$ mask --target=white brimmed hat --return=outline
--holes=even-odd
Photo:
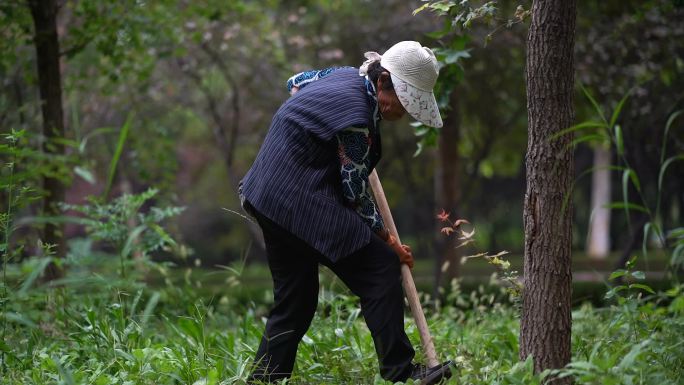
[[[380,65],[390,72],[393,85],[398,98],[405,109],[416,120],[428,126],[440,128],[443,124],[433,90],[438,76],[439,68],[435,55],[430,48],[424,47],[417,41],[403,41],[394,45],[383,54],[380,60]]]

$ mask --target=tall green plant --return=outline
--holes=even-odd
[[[126,140],[128,136],[129,129],[132,122],[133,115],[131,112],[128,116],[120,131],[115,151],[109,165],[106,186],[102,196],[106,199],[109,196],[118,164],[121,157]]]
[[[158,190],[151,188],[144,192],[139,194],[124,194],[110,202],[104,203],[95,198],[91,198],[89,204],[79,205],[61,204],[63,210],[72,210],[83,215],[83,219],[79,217],[78,222],[85,225],[86,232],[94,240],[102,241],[113,248],[120,261],[120,273],[122,277],[126,277],[126,262],[130,256],[137,253],[143,258],[147,257],[150,253],[164,248],[177,246],[176,240],[161,226],[161,222],[182,213],[183,207],[152,207],[143,213],[142,206],[157,195]],[[130,225],[130,220],[135,218],[137,224],[133,229]]]
[[[7,157],[7,161],[4,165],[1,178],[0,188],[6,197],[6,206],[0,213],[0,229],[2,233],[0,240],[0,252],[2,252],[2,297],[0,297],[0,305],[2,309],[1,317],[3,321],[2,330],[3,342],[7,333],[7,305],[9,301],[9,283],[7,277],[8,266],[22,251],[24,245],[11,246],[12,235],[15,229],[15,219],[16,211],[24,207],[30,202],[40,198],[35,190],[30,187],[30,179],[34,176],[32,172],[25,172],[17,167],[18,161],[25,157],[27,153],[33,153],[30,149],[25,147],[26,131],[22,130],[17,131],[12,128],[11,133],[3,135],[5,143],[0,143],[0,153]],[[5,371],[5,355],[9,348],[4,342],[0,346],[2,353],[2,370]],[[49,257],[44,260],[50,262]],[[48,264],[43,263],[43,268]]]
[[[668,249],[671,256],[670,267],[676,269],[684,267],[684,227],[679,227],[672,229],[665,229],[660,225],[662,216],[661,205],[663,190],[663,182],[671,165],[676,162],[684,160],[684,153],[678,153],[667,157],[667,144],[671,129],[684,110],[676,111],[669,116],[663,131],[655,199],[649,200],[644,193],[641,179],[636,170],[631,164],[626,152],[625,141],[629,139],[624,137],[622,128],[619,122],[620,115],[631,94],[631,90],[621,98],[610,115],[602,108],[585,86],[580,86],[583,93],[591,104],[598,119],[584,121],[568,128],[554,135],[553,139],[572,133],[577,134],[567,151],[582,143],[610,143],[618,158],[618,163],[609,167],[614,171],[621,172],[621,200],[609,204],[608,209],[623,209],[629,228],[632,226],[629,215],[630,211],[637,211],[645,214],[648,219],[643,228],[642,254],[648,258],[648,242],[651,235],[656,237],[660,245]],[[591,168],[582,172],[575,182],[596,170]],[[637,193],[634,197],[630,196],[629,192],[630,184]]]

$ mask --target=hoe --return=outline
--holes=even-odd
[[[415,285],[410,269],[407,265],[401,264],[401,270],[403,287],[414,319],[419,331],[422,347],[427,359],[427,365],[431,368],[440,365],[436,353],[433,341],[420,303]],[[401,242],[382,187],[378,175],[375,169],[368,178],[381,214],[390,232],[397,240],[401,245]],[[447,372],[444,377],[449,377]]]

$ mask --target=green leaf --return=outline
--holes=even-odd
[[[119,160],[123,151],[123,148],[128,135],[129,129],[134,115],[131,111],[128,116],[124,124],[121,129],[116,149],[114,154],[110,162],[109,166],[109,170],[107,179],[106,186],[103,193],[103,197],[107,197],[111,189],[117,166]]]
[[[435,31],[427,33],[424,35],[432,39],[438,40],[452,32],[452,28],[451,24],[448,19],[445,19],[442,29]],[[414,15],[418,12],[414,11]]]
[[[445,51],[446,57],[445,55],[444,62],[447,64],[452,64],[456,63],[461,59],[469,58],[470,56],[469,49],[465,49],[467,50],[447,50]]]
[[[637,256],[635,255],[633,255],[629,260],[628,262],[627,260],[626,266],[628,269],[632,269],[635,265],[637,260]]]
[[[451,8],[451,4],[437,3],[429,3],[429,8],[430,8],[435,11],[439,14],[445,14],[449,12]]]
[[[114,128],[110,127],[103,127],[94,130],[84,136],[79,145],[79,153],[84,154],[86,149],[87,144],[90,139],[91,138],[97,135],[115,132],[118,131]]]
[[[637,191],[641,192],[641,188],[640,181],[636,173],[633,169],[629,168],[628,167],[625,171],[629,176],[629,178],[637,190]]]
[[[35,328],[37,327],[36,323],[31,320],[23,315],[16,313],[12,312],[8,312],[4,314],[4,318],[8,321],[17,323],[25,326],[29,328]]]
[[[52,257],[45,257],[41,258],[35,267],[30,273],[24,281],[19,289],[18,294],[22,295],[26,293],[36,280],[43,272],[52,260]]]
[[[423,147],[423,143],[418,141],[416,150],[413,155],[414,158],[418,156],[422,153]]]
[[[119,356],[128,361],[132,361],[133,362],[136,360],[134,356],[127,352],[119,348],[116,348],[114,349],[115,355]]]
[[[609,123],[609,127],[614,127],[623,107],[626,101],[629,97],[632,91],[632,89],[630,89],[621,99],[618,103],[612,115]]]
[[[683,237],[684,237],[684,227],[679,227],[681,228],[677,228],[670,230],[667,236],[667,238],[672,239]]]
[[[684,263],[684,243],[682,243],[675,247],[671,255],[670,264],[671,266],[676,267]]]
[[[146,228],[143,224],[133,229],[130,233],[121,252],[121,257],[124,258],[128,257],[132,250],[135,241]]]
[[[417,8],[412,12],[413,16],[415,16],[419,13],[426,9],[430,6],[430,3],[427,3]]]
[[[647,339],[638,344],[633,345],[629,353],[625,355],[621,361],[618,366],[619,370],[622,371],[632,369],[634,362],[639,355],[642,351],[642,350],[651,340]]]
[[[647,285],[643,284],[636,283],[629,285],[630,290],[631,289],[635,288],[637,289],[641,289],[647,292],[652,294],[656,294],[656,293],[652,288]]]
[[[608,279],[611,280],[621,277],[627,274],[627,270],[626,272],[624,269],[619,269],[611,273]]]
[[[645,273],[642,271],[635,271],[631,273],[631,276],[639,280],[644,280],[645,278]]]
[[[573,148],[580,144],[584,142],[592,142],[601,143],[605,142],[606,138],[605,135],[599,134],[588,134],[590,135],[585,135],[578,138],[575,138],[571,143],[566,146],[566,148]]]
[[[68,368],[63,367],[59,360],[55,357],[52,357],[53,360],[59,374],[62,379],[64,384],[67,385],[75,385],[75,380],[74,382],[73,376],[71,372]]]
[[[155,223],[150,223],[149,226],[152,230],[154,230],[165,243],[174,246],[177,245],[175,241],[162,227]]]
[[[666,152],[667,136],[668,138],[669,131],[673,123],[678,117],[684,113],[684,110],[679,110],[670,115],[667,122],[665,127],[665,131],[663,137],[663,141],[661,149],[661,162],[659,163],[663,164],[664,163],[664,159]]]
[[[426,126],[420,126],[414,130],[416,131],[414,132],[415,136],[423,136],[427,134],[430,130],[430,127]]]
[[[80,166],[76,166],[74,169],[75,174],[76,174],[82,178],[86,181],[91,184],[95,184],[96,182],[95,178],[92,172],[89,170]]]
[[[585,129],[596,128],[603,128],[607,127],[605,123],[593,121],[586,121],[562,130],[552,135],[549,139],[554,140],[562,136],[572,132]]]
[[[647,255],[647,246],[649,234],[650,230],[652,226],[651,222],[647,222],[644,226],[643,230],[642,247],[642,252],[646,257]]]
[[[662,192],[662,184],[666,170],[673,162],[678,161],[684,160],[684,155],[677,155],[669,158],[661,165],[659,173],[658,182],[658,190]]]
[[[142,317],[141,324],[143,328],[149,320],[155,307],[156,307],[159,301],[160,297],[160,293],[155,291],[150,298],[147,303],[142,315]]]
[[[580,87],[585,96],[588,98],[595,110],[595,111],[608,128],[609,127],[607,119],[606,121],[606,119],[602,109],[598,104],[591,94],[587,88],[585,88],[580,82]]]
[[[627,212],[630,210],[634,210],[646,213],[649,213],[648,209],[643,206],[629,202],[625,203],[623,202],[614,202],[607,205],[602,206],[610,209],[623,209]]]
[[[620,286],[617,286],[608,291],[605,296],[606,299],[610,299],[617,295],[619,292],[627,289],[627,286],[623,285],[618,285]]]
[[[624,146],[622,132],[621,128],[619,125],[615,125],[614,128],[614,132],[616,143],[617,155],[622,156],[624,152]]]

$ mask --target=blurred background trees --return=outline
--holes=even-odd
[[[499,19],[473,23],[468,32],[449,30],[451,20],[429,12],[411,13],[422,3],[396,0],[368,1],[154,1],[57,1],[56,6],[64,132],[51,140],[43,129],[36,29],[28,2],[9,0],[0,2],[0,127],[4,133],[24,129],[27,135],[19,142],[25,149],[14,170],[39,197],[16,213],[17,219],[43,216],[42,205],[51,198],[42,180],[57,180],[65,186],[64,201],[82,205],[89,194],[107,200],[125,193],[140,193],[153,186],[160,191],[142,210],[156,204],[187,207],[169,226],[186,247],[180,260],[170,252],[156,251],[155,258],[212,267],[247,257],[249,262],[262,260],[257,230],[241,217],[223,209],[240,211],[234,187],[253,161],[274,112],[287,97],[285,79],[301,70],[343,65],[359,66],[367,49],[382,52],[398,41],[411,39],[436,48],[445,65],[440,78],[443,99],[446,127],[439,133],[411,126],[408,118],[396,123],[383,122],[383,158],[378,168],[404,242],[412,244],[426,282],[445,282],[461,272],[459,257],[437,232],[435,214],[443,208],[471,221],[477,230],[477,250],[510,250],[512,260],[521,260],[523,248],[522,201],[525,189],[524,160],[527,135],[524,65],[527,18],[507,25],[519,6],[529,10],[529,3],[497,1]],[[663,128],[670,114],[683,108],[684,59],[682,9],[673,0],[651,1],[588,1],[579,5],[575,55],[578,80],[606,111],[612,111],[626,92],[631,93],[619,116],[627,158],[641,178],[641,192],[629,184],[629,195],[642,194],[651,202],[656,197]],[[595,142],[576,143],[573,249],[583,259],[590,233],[602,247],[590,253],[605,258],[604,262],[587,262],[586,269],[605,269],[641,246],[645,218],[638,211],[592,210],[592,194],[618,202],[622,193],[622,173],[612,171],[594,179],[580,175],[583,170],[616,163],[616,155]],[[662,188],[663,228],[673,228],[682,223],[684,170],[676,161],[669,168]],[[12,243],[24,246],[17,259],[39,254],[40,226],[28,220],[12,235]],[[66,253],[73,253],[76,238],[85,234],[82,225],[66,224],[63,240],[43,239],[66,247]],[[684,152],[682,121],[674,122],[666,150],[668,155]],[[577,121],[596,119],[594,108],[577,87]],[[662,246],[652,238],[648,244],[656,249]],[[40,149],[53,142],[55,152]],[[4,210],[7,189],[2,190]]]

